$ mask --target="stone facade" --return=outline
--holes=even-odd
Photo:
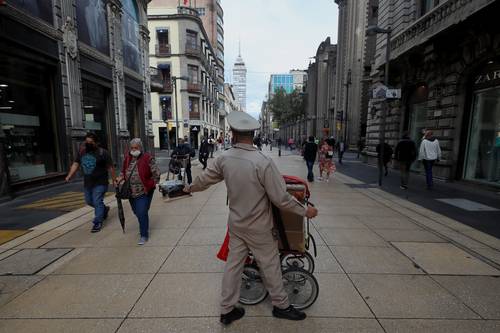
[[[409,131],[415,141],[419,144],[423,128],[433,130],[441,145],[443,156],[435,168],[435,176],[446,180],[465,179],[491,185],[500,184],[496,178],[500,174],[498,160],[498,148],[494,144],[496,132],[500,133],[500,118],[490,110],[496,106],[495,93],[500,86],[500,30],[496,17],[500,10],[500,1],[482,0],[448,0],[422,14],[421,1],[398,1],[380,0],[379,27],[392,29],[392,37],[390,42],[391,56],[389,75],[389,86],[402,89],[402,99],[389,101],[386,126],[386,140],[394,147],[403,131]],[[367,143],[370,160],[375,161],[375,146],[378,142],[378,133],[380,128],[381,100],[371,100],[368,115]],[[380,82],[385,58],[386,35],[378,35],[376,65],[372,74],[373,84]],[[481,102],[482,91],[490,91],[487,102]],[[491,121],[483,126],[475,121],[482,117]],[[478,144],[475,139],[479,132],[481,136]],[[483,105],[491,105],[489,111]]]
[[[1,134],[2,144],[7,146],[7,168],[2,168],[1,173],[10,173],[10,192],[39,185],[59,179],[65,174],[72,160],[78,151],[84,135],[89,131],[96,131],[102,140],[101,144],[109,149],[115,162],[120,165],[130,137],[141,137],[149,150],[152,146],[151,118],[148,53],[149,36],[146,12],[147,0],[125,0],[93,1],[57,0],[44,4],[44,12],[34,12],[32,8],[22,5],[6,4],[0,7],[0,47],[5,53],[2,62],[17,61],[38,64],[41,71],[50,70],[50,82],[47,87],[52,93],[44,95],[51,121],[50,128],[46,128],[53,137],[53,143],[48,143],[44,137],[37,137],[38,129],[45,116],[36,114],[30,115],[32,122],[18,123],[14,116],[3,114],[1,122],[11,128],[10,132]],[[16,92],[16,82],[4,88],[11,96],[22,94],[23,88]],[[28,112],[28,103],[14,105],[15,114]],[[3,74],[16,76],[15,70],[26,70],[21,66]],[[43,151],[41,144],[51,145],[51,151]],[[24,154],[31,158],[22,160],[18,157]],[[29,148],[19,149],[21,142]],[[11,79],[2,75],[2,81]],[[130,46],[134,52],[128,52]],[[21,129],[13,130],[17,125]]]

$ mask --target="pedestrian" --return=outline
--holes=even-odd
[[[339,140],[339,142],[337,144],[338,156],[338,160],[341,165],[344,153],[346,149],[346,146],[343,140]]]
[[[432,169],[435,163],[440,161],[441,157],[441,151],[439,143],[437,139],[433,137],[433,133],[431,130],[427,130],[421,143],[419,151],[419,160],[422,160],[425,169],[427,189],[431,190],[433,187],[433,180]]]
[[[408,185],[410,173],[410,168],[412,163],[416,160],[417,156],[417,149],[416,145],[414,141],[410,139],[408,132],[405,132],[402,137],[402,138],[398,143],[395,149],[395,159],[399,162],[400,176],[400,189],[408,189]]]
[[[384,149],[382,161],[383,166],[385,171],[384,175],[387,176],[388,174],[388,163],[391,161],[393,152],[392,148],[388,143],[384,142]],[[376,146],[376,150],[379,159],[381,158],[380,153],[380,147],[381,147],[380,143]]]
[[[160,179],[160,171],[153,156],[145,151],[141,139],[135,138],[130,141],[130,147],[125,156],[124,161],[120,175],[117,180],[117,184],[126,179],[129,180],[130,192],[130,196],[129,201],[133,212],[138,220],[140,232],[140,239],[137,245],[143,245],[149,240],[149,211],[155,189]]]
[[[294,145],[294,141],[293,138],[290,137],[288,140],[288,146],[290,150],[292,150]]]
[[[108,151],[98,145],[98,137],[93,133],[87,133],[85,137],[85,142],[80,148],[77,156],[72,165],[68,174],[64,180],[68,183],[80,167],[83,173],[84,179],[84,192],[85,202],[90,206],[94,208],[94,213],[93,226],[91,230],[92,233],[99,232],[102,228],[103,222],[107,218],[110,207],[104,205],[104,196],[107,191],[109,182],[109,175],[110,173],[114,185],[116,182],[116,178],[112,160]]]
[[[213,158],[213,154],[215,149],[215,141],[213,135],[210,135],[209,139],[208,140],[210,156],[210,158]]]
[[[261,152],[262,148],[262,140],[260,135],[259,135],[253,139],[253,143]]]
[[[285,183],[272,159],[264,155],[253,146],[254,131],[259,128],[259,123],[245,112],[232,112],[226,117],[233,134],[233,148],[218,156],[204,172],[196,178],[192,186],[186,186],[185,192],[195,192],[204,190],[212,185],[224,180],[228,190],[229,212],[228,224],[229,244],[229,252],[222,281],[221,322],[226,325],[244,316],[244,309],[236,306],[239,300],[243,269],[250,250],[256,260],[263,277],[264,284],[270,295],[273,306],[273,316],[291,320],[302,320],[306,318],[306,314],[294,308],[289,302],[287,293],[284,288],[277,240],[273,233],[273,217],[271,203],[280,209],[311,218],[317,216],[317,210],[312,207],[305,207],[286,191]]]
[[[327,140],[323,140],[319,152],[319,164],[320,176],[317,180],[325,180],[328,184],[331,173],[336,171],[335,165],[333,159],[334,151],[334,147],[329,144]],[[323,178],[323,173],[326,173],[326,178]]]
[[[202,139],[200,146],[199,152],[199,156],[198,157],[200,162],[203,166],[203,170],[205,170],[207,166],[207,162],[209,155],[209,145],[206,136]]]
[[[365,144],[365,138],[363,137],[359,139],[357,145],[358,150],[357,153],[357,159],[359,159],[360,155],[364,148]]]
[[[313,167],[316,159],[318,148],[317,143],[316,145],[314,136],[310,136],[308,140],[309,141],[305,143],[303,156],[307,166],[308,171],[307,178],[309,182],[313,182],[314,180]]]
[[[185,173],[187,177],[188,184],[191,184],[192,182],[191,165],[190,158],[195,156],[195,151],[191,147],[188,142],[185,142],[183,138],[178,138],[178,146],[174,150],[171,155],[172,158],[186,159],[185,169]],[[178,178],[180,180],[182,180],[182,172],[180,172]]]

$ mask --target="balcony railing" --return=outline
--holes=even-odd
[[[185,53],[188,55],[199,57],[200,57],[201,51],[200,46],[195,44],[190,43],[186,43],[185,48]]]
[[[188,92],[197,93],[201,93],[202,89],[202,88],[201,84],[197,83],[194,83],[188,82],[187,87]]]
[[[155,55],[158,56],[170,56],[171,54],[171,49],[170,44],[156,44],[155,47]]]
[[[193,120],[200,120],[200,113],[198,112],[190,112],[189,115],[190,119]]]
[[[154,67],[150,67],[151,89],[152,92],[167,93],[171,93],[172,91],[172,84],[170,78],[171,77],[164,77],[159,69],[158,69]]]
[[[190,7],[178,6],[177,9],[178,14],[195,16],[198,17],[199,15],[198,11],[194,8]]]

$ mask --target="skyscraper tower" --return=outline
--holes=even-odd
[[[241,47],[239,47],[239,53],[233,68],[233,86],[237,101],[238,101],[243,111],[246,111],[246,76],[247,70],[244,62],[241,56]]]

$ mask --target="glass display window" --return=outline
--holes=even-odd
[[[479,91],[474,93],[470,123],[464,175],[465,179],[478,181],[500,186],[500,87],[496,87]]]
[[[53,76],[54,71],[52,67],[25,60],[4,55],[0,55],[0,141],[3,143],[12,184],[30,179],[56,174],[60,169],[57,135],[55,117],[55,110],[53,92],[54,83]]]
[[[87,131],[95,133],[98,137],[100,146],[104,148],[108,148],[108,135],[106,117],[107,113],[109,89],[88,80],[82,80],[83,109],[84,115],[84,126]]]

